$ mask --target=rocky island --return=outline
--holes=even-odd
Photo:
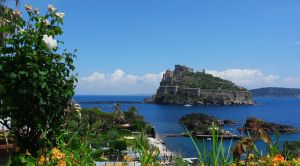
[[[186,104],[209,105],[250,105],[254,104],[251,94],[247,89],[236,85],[232,82],[214,76],[210,74],[205,73],[205,70],[196,72],[193,71],[193,69],[182,65],[175,65],[175,71],[168,70],[164,73],[163,78],[158,89],[156,94],[150,99],[145,99],[145,103],[168,104]]]
[[[179,120],[179,123],[185,126],[190,132],[193,136],[210,135],[211,133],[211,127],[213,123],[218,128],[216,128],[219,133],[219,135],[228,136],[235,136],[235,135],[223,129],[224,126],[232,125],[236,125],[237,123],[236,121],[225,119],[227,120],[222,120],[212,116],[200,113],[193,113],[182,116]],[[245,133],[243,134],[247,134],[250,132],[256,132],[260,130],[269,133],[277,133],[275,132],[284,133],[299,133],[300,129],[296,127],[288,125],[274,123],[265,121],[254,117],[250,117],[249,119],[248,117],[242,128],[237,128],[237,130],[241,132],[240,134]]]
[[[282,133],[299,133],[300,131],[300,129],[293,126],[286,125],[282,124],[273,123],[271,122],[267,122],[263,120],[254,117],[250,117],[249,119],[248,117],[244,125],[242,130],[245,131],[249,132],[253,131],[262,130],[271,133],[279,132]],[[240,128],[239,130],[241,130]]]
[[[229,136],[228,138],[236,137],[237,136],[233,134],[228,131],[225,131],[223,128],[224,125],[232,125],[236,124],[236,122],[231,120],[221,120],[212,116],[200,113],[192,113],[190,114],[184,115],[184,116],[180,118],[179,123],[183,125],[188,129],[191,134],[197,137],[200,136],[207,135],[211,135],[211,127],[213,123],[216,127],[216,130],[220,133],[217,133],[221,136]]]

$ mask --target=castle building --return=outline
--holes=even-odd
[[[172,71],[168,69],[163,76],[163,80],[166,84],[171,85],[173,85],[174,81],[181,81],[181,79],[183,78],[179,77],[181,73],[186,72],[193,72],[193,69],[186,66],[180,65],[175,65],[175,69],[176,70]]]
[[[193,72],[193,69],[186,66],[180,65],[175,65],[175,67],[174,74],[177,75],[181,74],[183,72]]]

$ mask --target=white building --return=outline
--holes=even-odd
[[[7,131],[8,130],[6,126],[2,125],[2,123],[0,123],[0,131]],[[10,119],[5,119],[6,122],[7,121],[9,122],[7,122],[10,127],[10,122],[11,124]],[[4,122],[4,121],[3,119],[0,119],[0,122]]]

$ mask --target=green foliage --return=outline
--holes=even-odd
[[[229,165],[230,162],[231,164],[230,155],[230,150],[226,151],[224,147],[223,140],[224,139],[219,139],[218,134],[219,131],[215,129],[218,127],[214,124],[216,123],[212,123],[211,126],[212,145],[212,149],[211,150],[207,150],[205,144],[203,143],[201,148],[200,149],[195,140],[187,128],[184,126],[196,149],[198,154],[198,158],[199,158],[198,164],[201,165],[203,164],[216,166],[221,165]],[[230,149],[231,147],[231,143],[229,148]]]
[[[11,25],[7,28],[1,28],[1,33],[6,33],[5,44],[0,46],[0,79],[0,119],[11,118],[13,123],[11,127],[6,123],[3,124],[15,133],[22,148],[34,151],[38,150],[41,145],[46,142],[42,142],[43,137],[42,133],[46,133],[46,137],[52,141],[54,140],[56,134],[59,133],[60,127],[64,122],[65,111],[74,93],[74,89],[77,79],[73,72],[75,68],[73,65],[74,54],[63,51],[59,54],[59,49],[56,45],[55,39],[49,40],[50,44],[45,41],[45,37],[55,37],[63,33],[60,26],[63,24],[63,19],[57,15],[56,11],[49,11],[43,16],[32,10],[28,10],[29,21],[24,21],[21,17],[17,17],[14,21],[14,25]],[[6,30],[13,28],[14,31]],[[58,43],[64,43],[59,40]]]
[[[292,141],[288,142],[288,141],[284,143],[284,148],[281,153],[286,155],[283,155],[290,159],[295,158],[300,156],[300,142],[298,141]]]
[[[56,147],[52,146],[48,148],[43,148],[38,151],[38,157],[34,157],[27,153],[23,154],[23,153],[18,154],[12,158],[9,165],[31,166],[38,165],[43,165],[47,166],[63,164],[72,165],[83,165],[87,166],[90,165],[94,165],[92,155],[94,153],[93,150],[88,147],[88,143],[86,138],[76,139],[78,137],[77,133],[71,133],[65,129],[60,136],[59,134],[56,138]]]
[[[0,131],[0,145],[7,144],[11,144],[16,142],[16,139],[14,135],[9,131]]]
[[[35,166],[37,162],[37,159],[33,157],[29,156],[27,156],[24,154],[19,154],[17,155],[11,160],[9,162],[7,165],[11,166],[10,165],[14,166],[12,165],[25,166]]]
[[[120,159],[120,156],[122,156],[121,151],[126,150],[126,146],[134,146],[135,144],[129,141],[125,141],[124,137],[132,136],[132,132],[144,131],[148,129],[150,131],[151,126],[145,122],[143,117],[138,113],[136,108],[132,107],[127,111],[122,111],[120,105],[117,105],[115,110],[122,113],[123,119],[127,122],[129,126],[121,126],[124,124],[115,123],[116,115],[116,111],[112,112],[104,112],[97,108],[83,108],[80,113],[81,113],[81,119],[75,116],[69,119],[69,121],[66,126],[67,130],[71,132],[78,132],[78,135],[74,139],[78,140],[87,139],[87,142],[92,145],[92,148],[97,149],[92,155],[93,159],[100,159],[104,156],[108,156],[106,157],[113,160]],[[98,149],[102,147],[106,147],[109,149],[105,150]]]
[[[210,74],[207,74],[200,72],[193,73],[189,72],[185,72],[181,74],[180,77],[182,77],[182,80],[174,83],[174,85],[176,85],[180,87],[199,88],[204,89],[217,89],[221,88],[223,90],[231,90],[242,91],[246,91],[246,89],[238,86],[233,83],[233,82],[219,78],[220,77],[215,77]]]
[[[174,166],[189,166],[189,164],[186,160],[185,162],[182,157],[176,157],[174,160]]]

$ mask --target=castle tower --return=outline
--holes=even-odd
[[[179,75],[183,72],[193,72],[193,69],[183,65],[175,65],[174,75],[175,73],[175,75]]]

